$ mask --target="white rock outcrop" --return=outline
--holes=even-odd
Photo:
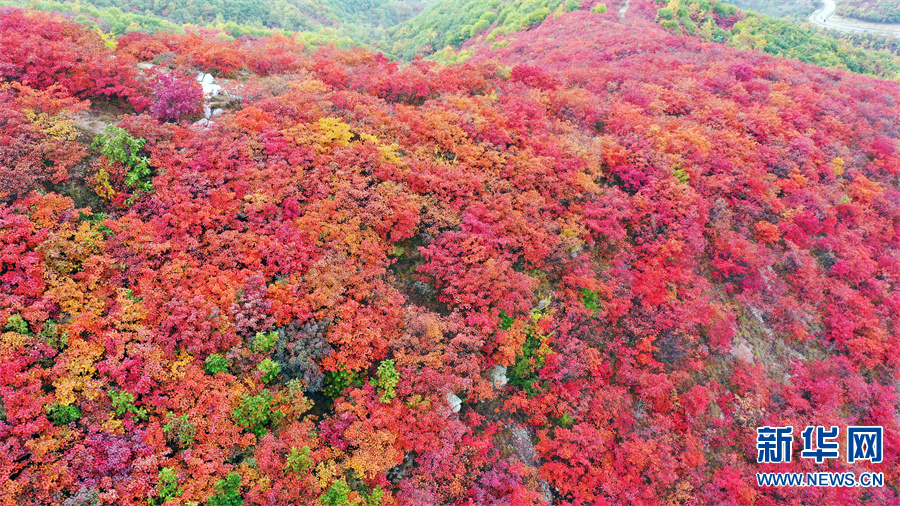
[[[497,365],[491,370],[490,375],[491,381],[495,388],[501,388],[505,386],[508,382],[507,375],[507,366]]]
[[[458,413],[461,408],[462,401],[459,397],[452,393],[448,393],[445,398],[453,413]]]
[[[198,73],[197,80],[202,86],[204,96],[207,98],[218,96],[223,90],[221,86],[215,83],[215,78],[210,74],[200,72],[202,73]]]

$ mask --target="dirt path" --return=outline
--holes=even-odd
[[[624,17],[626,13],[627,13],[630,6],[630,0],[626,0],[626,1],[620,8],[617,14],[620,21],[625,18]]]

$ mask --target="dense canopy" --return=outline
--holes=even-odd
[[[619,16],[620,8],[562,10],[527,31],[497,35],[501,43],[472,41],[469,61],[449,66],[418,59],[404,65],[364,50],[311,49],[282,36],[226,40],[209,31],[126,35],[109,45],[94,30],[46,13],[0,10],[0,461],[1,504],[413,505],[660,504],[896,504],[900,498],[897,382],[900,299],[900,90],[897,83],[707,42],[660,27],[653,2],[631,0],[632,16]],[[884,462],[756,464],[757,426],[884,426]],[[761,488],[753,478],[760,470],[883,472],[888,486],[877,488]],[[195,80],[197,72],[213,75],[224,92],[213,98]]]

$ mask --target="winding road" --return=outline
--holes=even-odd
[[[861,26],[843,24],[829,20],[835,14],[836,8],[835,0],[823,0],[823,7],[817,10],[810,16],[809,21],[817,25],[827,28],[860,33],[870,33],[882,35],[889,35],[900,36],[900,25],[871,23],[860,23]]]

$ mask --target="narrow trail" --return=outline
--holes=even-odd
[[[827,28],[859,33],[871,33],[881,35],[887,35],[900,36],[900,25],[894,24],[869,23],[847,24],[829,19],[836,13],[836,4],[834,0],[823,0],[823,6],[817,10],[809,17],[809,21],[819,26]]]
[[[622,5],[618,11],[617,16],[620,21],[624,19],[624,17],[628,10],[630,6],[630,0],[626,0],[626,2]]]

